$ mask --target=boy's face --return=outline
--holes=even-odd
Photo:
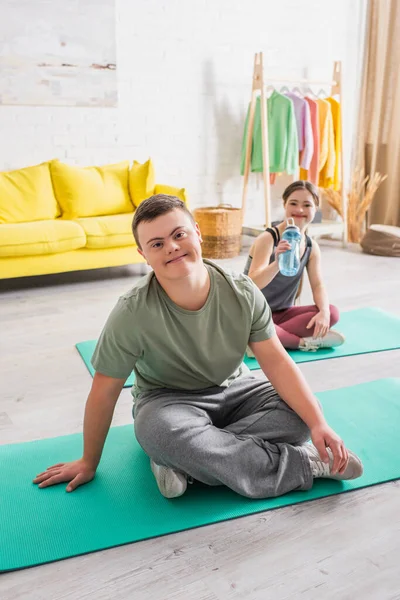
[[[142,248],[138,250],[155,272],[156,276],[166,279],[176,280],[186,277],[192,273],[194,267],[202,261],[201,248],[202,237],[198,225],[193,223],[188,215],[180,209],[174,209],[169,212],[156,218],[152,222],[140,222],[137,229],[137,235]]]

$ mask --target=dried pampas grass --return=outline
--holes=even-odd
[[[364,232],[365,218],[368,211],[372,203],[377,190],[381,184],[387,177],[387,175],[382,175],[376,171],[372,176],[365,176],[365,172],[361,168],[354,172],[348,197],[348,208],[347,212],[348,226],[348,235],[349,241],[359,243]],[[322,194],[332,208],[343,218],[342,204],[341,199],[341,193],[330,189],[321,189]]]

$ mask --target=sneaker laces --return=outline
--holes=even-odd
[[[314,352],[318,350],[320,346],[318,343],[322,338],[317,338],[310,340],[303,338],[304,344],[304,346],[300,346],[298,350],[305,351],[309,351]]]
[[[329,463],[325,463],[321,460],[311,460],[313,476],[316,477],[325,477],[330,475],[330,465]]]

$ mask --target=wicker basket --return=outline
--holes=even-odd
[[[203,238],[202,253],[205,258],[214,258],[218,259],[227,258],[231,258],[239,255],[241,248],[242,224],[242,209],[234,208],[228,205],[220,205],[215,207],[207,207],[194,210],[194,217],[198,224]]]

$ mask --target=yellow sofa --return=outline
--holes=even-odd
[[[151,160],[141,164],[135,161],[131,166],[128,160],[111,166],[81,168],[69,166],[57,160],[52,160],[35,166],[9,172],[0,173],[0,279],[12,278],[125,265],[144,262],[137,250],[132,233],[131,226],[135,208],[146,198],[155,193],[174,194],[186,202],[185,190],[162,185],[155,185],[154,170]]]

